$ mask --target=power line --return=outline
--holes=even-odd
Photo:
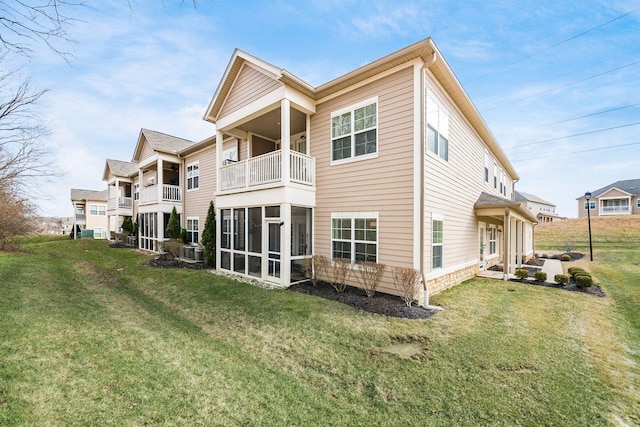
[[[572,121],[607,113],[624,109],[634,107],[640,105],[640,103],[634,103],[636,104],[631,104],[619,107],[612,108],[605,110],[576,117],[548,123],[537,126],[536,128],[539,128],[553,125],[558,124],[566,123]]]
[[[623,18],[634,13],[640,9],[635,9],[610,20],[604,23],[598,25],[580,33],[568,38],[561,41],[555,44],[535,52],[525,57],[510,63],[509,63],[490,72],[477,77],[468,82],[472,82],[491,74],[501,71],[511,66],[524,61],[556,47],[582,36],[605,26]]]
[[[510,105],[516,102],[523,100],[530,99],[536,97],[565,88],[569,86],[589,80],[613,72],[635,65],[639,64],[640,60],[612,69],[593,75],[546,90],[535,94],[524,97],[519,98],[506,103],[502,104],[483,110],[484,111],[489,111],[505,106]]]
[[[633,143],[622,144],[618,145],[605,147],[601,147],[589,149],[573,151],[564,153],[565,154],[577,154],[581,153],[599,151],[612,149],[626,147],[631,146],[640,145],[640,142],[635,142]],[[510,161],[513,163],[525,161],[542,159],[547,158],[551,158],[558,157],[556,153],[552,155],[548,155],[536,157],[530,157],[519,159]]]
[[[581,133],[564,136],[560,137],[547,139],[523,144],[518,144],[506,147],[504,148],[514,148],[535,145],[558,140],[565,139],[597,133],[621,128],[628,127],[640,124],[640,122],[636,122],[612,127],[590,131]]]

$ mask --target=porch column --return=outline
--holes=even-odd
[[[511,223],[510,212],[508,208],[505,208],[505,214],[503,224],[503,236],[504,234],[503,249],[504,253],[503,258],[503,277],[504,281],[509,280],[510,271],[511,253]]]
[[[221,244],[222,222],[223,220],[221,216],[221,209],[215,207],[216,217],[216,227],[215,244],[215,248],[216,254],[215,256],[216,262],[214,267],[216,270],[220,270],[221,260],[221,254],[220,250]],[[218,168],[215,169],[218,170]],[[222,157],[217,157],[220,158]]]
[[[516,219],[516,267],[521,269],[523,261],[524,236],[523,221]]]
[[[285,186],[290,182],[290,174],[291,176],[290,165],[290,102],[287,98],[281,101],[281,138],[282,170],[282,181]]]
[[[216,192],[219,192],[221,188],[220,177],[220,167],[222,166],[223,148],[223,132],[216,130],[216,169],[215,167],[216,174],[216,183],[217,185]],[[219,256],[215,258],[219,261]],[[216,245],[217,249],[220,245]],[[217,269],[219,268],[219,264],[216,268]]]
[[[162,202],[163,198],[163,161],[160,157],[157,162],[157,166],[156,181],[158,196],[157,200],[158,202]]]
[[[281,204],[281,219],[284,223],[282,226],[283,230],[281,230],[281,276],[282,284],[287,288],[291,282],[291,252],[292,248],[291,241],[291,235],[292,231],[291,222],[291,204],[287,203]]]

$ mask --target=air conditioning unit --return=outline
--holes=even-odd
[[[148,178],[147,185],[151,186],[156,184],[156,180],[155,176],[153,177]]]

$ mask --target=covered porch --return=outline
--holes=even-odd
[[[507,280],[514,276],[516,269],[521,267],[534,253],[533,227],[537,222],[537,218],[522,204],[483,192],[475,204],[475,212],[479,222],[483,221],[497,223],[501,228],[501,257],[503,266],[502,279]],[[484,247],[482,240],[479,243],[481,253]],[[484,270],[481,263],[480,271]],[[482,252],[480,259],[482,263]]]

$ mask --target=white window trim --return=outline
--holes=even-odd
[[[441,270],[444,266],[444,215],[440,214],[432,214],[431,221],[431,227],[432,225],[431,234],[431,249],[432,247],[431,256],[431,271]],[[433,241],[433,222],[435,221],[442,222],[442,243],[434,244]],[[442,258],[440,267],[433,267],[433,246],[439,246],[442,248],[442,252],[441,256]]]
[[[333,219],[349,219],[353,220],[358,219],[375,218],[376,222],[376,238],[375,242],[376,246],[376,262],[380,262],[380,247],[379,243],[380,231],[380,225],[379,212],[338,212],[331,214],[331,223],[329,236],[331,244],[330,251],[331,255],[330,256],[331,262],[333,263]],[[355,245],[356,241],[354,236],[352,234],[351,243],[351,269],[360,269],[355,260]],[[366,243],[375,243],[372,241],[363,241]],[[352,233],[353,231],[354,224],[352,221]],[[344,239],[337,239],[342,241]]]
[[[94,238],[102,238],[102,232],[103,234],[102,227],[95,227],[93,228],[94,234]],[[100,231],[97,231],[98,230]]]
[[[640,198],[638,198],[637,201],[637,207],[640,208]]]
[[[584,204],[583,209],[586,210],[587,210],[587,203],[589,203],[591,207],[590,208],[589,210],[595,210],[596,208],[596,201],[594,200],[590,200],[589,202],[585,201]]]
[[[89,207],[89,215],[92,216],[106,216],[106,213],[107,209],[106,205],[100,204],[90,204]],[[93,205],[94,206],[96,207],[96,212],[95,214],[91,213]],[[100,208],[102,208],[102,215],[101,212],[100,214],[101,210]]]
[[[432,102],[436,104],[438,108],[438,115],[437,125],[434,123],[429,121],[429,112],[426,110],[426,116],[424,119],[424,135],[425,153],[426,153],[433,158],[437,159],[445,164],[449,164],[450,150],[450,136],[449,132],[451,119],[451,115],[448,108],[444,108],[445,102],[444,104],[435,92],[427,86],[425,88],[424,98],[425,106],[428,106],[428,98],[431,98]],[[428,142],[428,128],[430,127],[435,130],[435,131],[438,136],[436,143],[437,152],[434,152],[429,149]],[[444,137],[447,142],[447,157],[446,159],[441,156],[440,149],[440,136]],[[441,125],[441,118],[446,118]]]
[[[191,221],[198,221],[198,229],[196,230],[198,234],[198,242],[200,242],[200,224],[199,217],[195,216],[188,216],[186,217],[185,228],[188,234],[190,231],[193,232],[193,230],[189,230],[188,225],[190,220]],[[189,244],[194,244],[191,242],[189,242]]]
[[[337,165],[376,158],[379,156],[380,148],[379,115],[379,105],[378,96],[376,96],[371,98],[338,110],[331,112],[329,122],[330,148],[330,166]],[[355,156],[355,141],[353,128],[350,133],[351,137],[351,149],[352,147],[351,157],[337,160],[333,160],[333,154],[332,149],[333,145],[332,126],[332,118],[349,112],[353,113],[357,109],[371,104],[376,103],[376,152],[357,156]]]
[[[199,185],[200,179],[199,180],[200,174],[199,161],[195,161],[197,162],[193,162],[186,165],[186,182],[187,192],[195,191],[199,189]],[[197,174],[198,180],[198,186],[189,189],[189,168],[197,165],[198,169],[198,176]]]

